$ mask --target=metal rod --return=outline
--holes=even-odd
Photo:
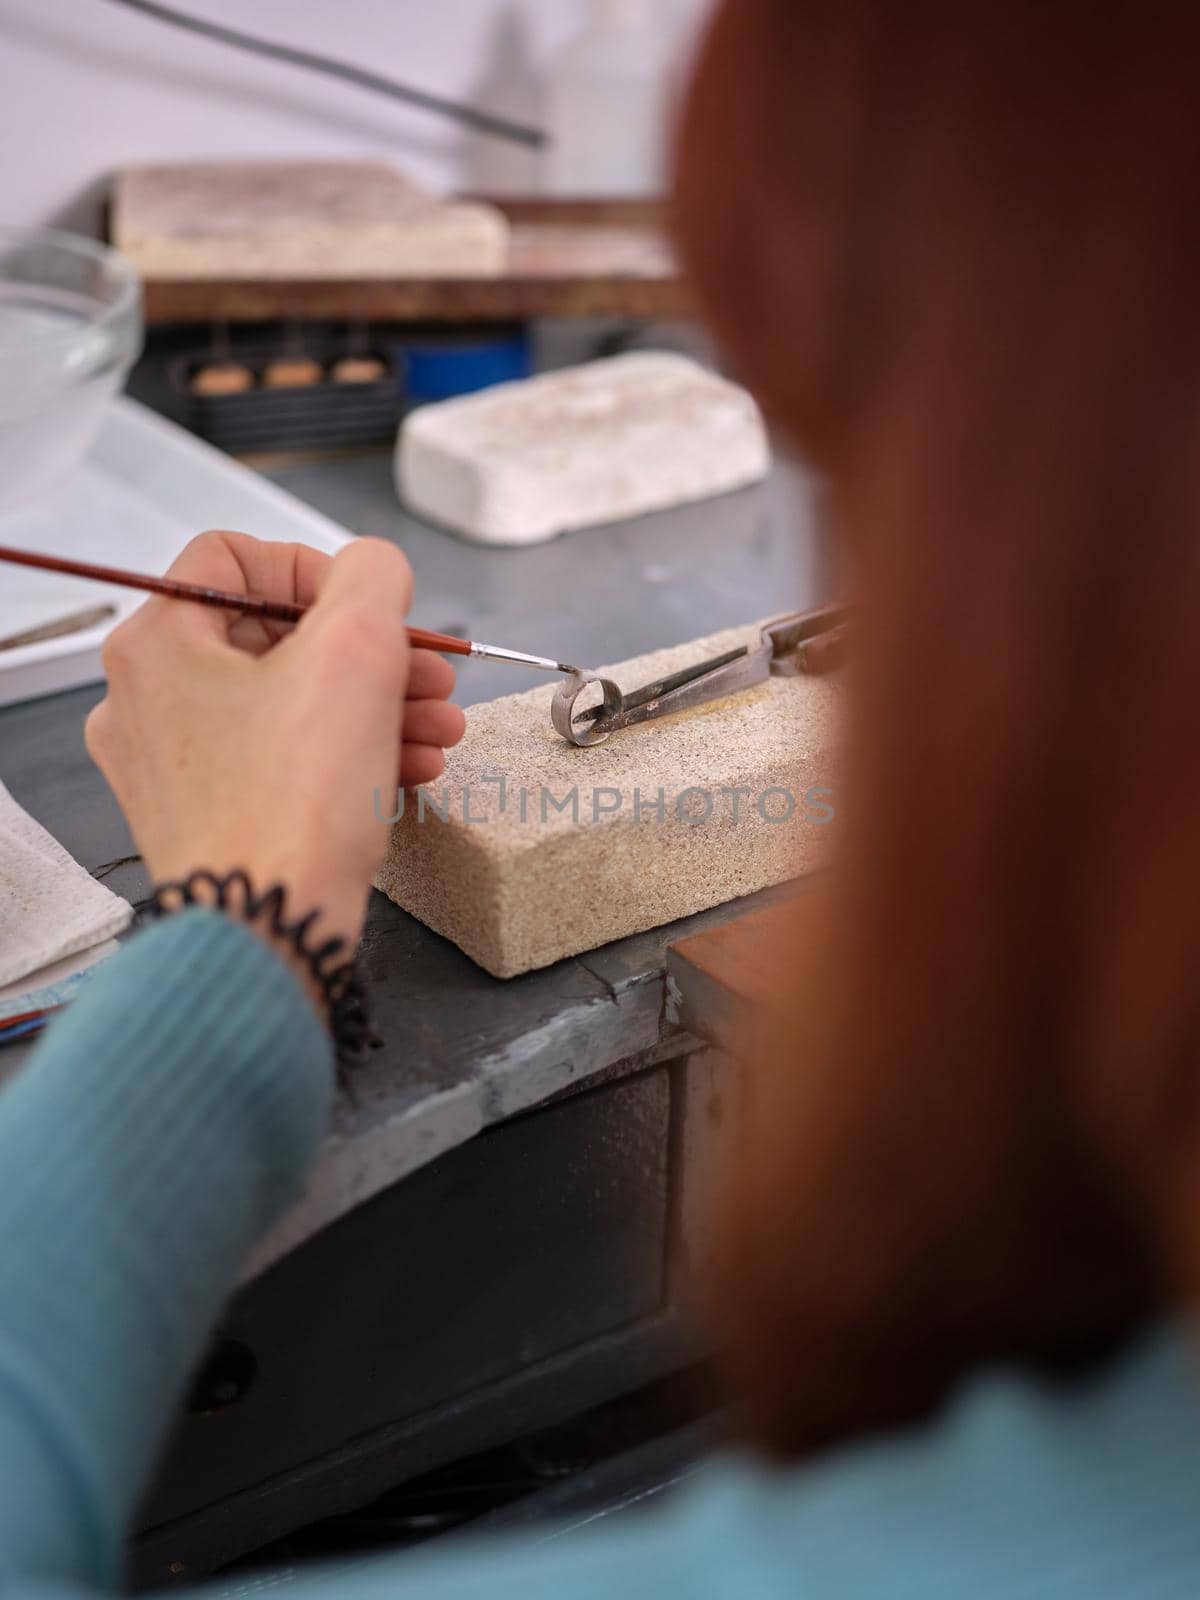
[[[273,41],[180,10],[153,0],[115,0],[118,4],[168,25],[261,56],[348,82],[361,88],[455,120],[473,129],[537,149],[549,142],[546,131],[386,77],[374,71],[302,48]]]
[[[0,638],[0,651],[18,648],[87,630],[111,619],[117,614],[117,607],[109,604],[77,611],[28,629]]]

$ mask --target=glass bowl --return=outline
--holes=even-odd
[[[142,345],[141,291],[135,269],[116,252],[90,239],[58,231],[0,227],[0,510],[35,500],[55,487],[83,458],[99,429],[111,397],[120,388]]]

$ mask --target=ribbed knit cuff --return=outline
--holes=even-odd
[[[332,1047],[296,977],[256,935],[219,912],[197,908],[182,912],[134,938],[51,1027],[29,1064],[0,1095],[0,1428],[7,1396],[18,1396],[28,1432],[31,1416],[74,1482],[80,1515],[90,1522],[91,1578],[111,1578],[122,1538],[189,1376],[247,1251],[297,1194],[320,1141],[332,1092]]]

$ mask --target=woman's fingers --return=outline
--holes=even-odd
[[[171,578],[240,594],[291,601],[306,606],[315,605],[330,576],[336,557],[302,544],[264,541],[233,530],[210,530],[191,540],[167,572]],[[148,614],[140,620],[158,627],[165,620],[195,635],[223,639],[250,654],[260,655],[293,632],[290,624],[157,597],[140,609]],[[357,588],[376,581],[399,586],[405,613],[411,600],[412,576],[404,555],[384,541],[362,538],[338,554],[343,562],[352,549]],[[436,652],[423,650],[412,652],[407,693],[410,700],[447,699],[454,689],[455,671],[450,662]]]
[[[376,538],[360,537],[342,549],[316,576],[316,608],[336,600],[339,604],[347,598],[374,589],[376,598],[391,597],[406,616],[412,597],[412,571],[407,559],[397,546]]]
[[[402,749],[397,783],[403,788],[410,789],[436,780],[445,769],[445,756],[443,748],[427,745],[406,743]]]
[[[454,667],[446,658],[430,650],[416,648],[411,655],[407,694],[410,700],[447,699],[453,691],[456,679]]]
[[[169,570],[169,576],[241,593],[309,605],[315,600],[323,578],[334,558],[327,553],[302,544],[260,539],[233,530],[211,530],[192,540]]]
[[[325,651],[330,667],[352,673],[382,666],[404,647],[401,620],[411,599],[412,574],[402,553],[384,541],[360,539],[334,557],[305,546],[258,540],[237,532],[217,530],[194,538],[171,567],[169,576],[204,586],[294,600],[309,607],[313,624],[323,618]],[[436,779],[444,769],[444,749],[457,743],[465,732],[465,715],[447,699],[455,685],[455,670],[449,661],[432,650],[410,652],[399,756],[400,782],[410,786]],[[262,654],[293,631],[289,626],[158,597],[145,605],[123,629],[163,649],[226,641],[252,654]],[[92,739],[101,743],[105,731],[99,720]],[[110,648],[113,655],[123,646],[120,638]]]
[[[153,878],[179,878],[198,865],[214,871],[243,867],[258,886],[283,882],[298,913],[319,906],[321,929],[354,940],[358,936],[369,883],[386,846],[386,831],[371,798],[398,781],[408,786],[434,782],[444,768],[444,747],[462,736],[463,713],[448,702],[454,670],[433,653],[411,651],[404,624],[413,581],[405,556],[390,543],[356,540],[333,557],[220,532],[192,542],[171,571],[179,579],[243,595],[249,591],[305,603],[305,615],[273,649],[269,635],[233,612],[156,597],[110,634],[103,650],[109,694],[87,723],[87,745],[110,781]],[[231,646],[231,640],[266,655],[260,661]]]
[[[445,749],[459,742],[465,732],[466,720],[462,709],[442,699],[409,699],[404,710],[398,781],[402,788],[413,788],[432,781],[441,775],[445,767]]]
[[[425,745],[447,748],[457,744],[465,732],[465,717],[461,708],[441,699],[410,699],[406,702],[403,713],[402,736],[404,744]]]
[[[397,710],[405,695],[411,654],[404,620],[412,597],[412,572],[400,549],[381,540],[362,538],[342,549],[318,578],[318,597],[274,655],[289,672],[298,669],[307,676],[317,674],[311,685],[345,704],[349,694],[355,711],[376,719],[377,713],[369,708],[383,696],[393,695]]]
[[[324,552],[303,545],[261,540],[229,530],[211,530],[192,539],[168,570],[167,577],[233,593],[310,604],[315,599],[324,572],[333,559]],[[175,633],[230,643],[253,654],[261,654],[289,631],[291,625],[242,615],[230,610],[156,597],[143,605],[144,621],[158,629],[166,622]]]

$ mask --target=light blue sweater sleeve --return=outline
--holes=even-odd
[[[250,1247],[297,1191],[318,1147],[331,1096],[331,1048],[309,1000],[286,966],[249,930],[215,911],[193,908],[132,939],[51,1027],[30,1060],[0,1094],[0,1579],[39,1572],[109,1584],[116,1578],[122,1539],[196,1359]]]
[[[122,1543],[193,1364],[252,1243],[297,1193],[317,1150],[331,1091],[330,1047],[300,986],[272,952],[244,928],[213,911],[190,910],[139,936],[93,980],[0,1098],[0,1594],[7,1600],[76,1600],[115,1589]],[[667,1505],[606,1523],[502,1539],[439,1541],[414,1554],[192,1591],[202,1599],[280,1586],[295,1600],[1010,1600],[1194,1600],[1200,1593],[1200,1431],[1186,1330],[1159,1329],[1090,1381],[1058,1386],[1007,1373],[981,1374],[935,1422],[788,1471],[733,1457],[702,1473]]]

